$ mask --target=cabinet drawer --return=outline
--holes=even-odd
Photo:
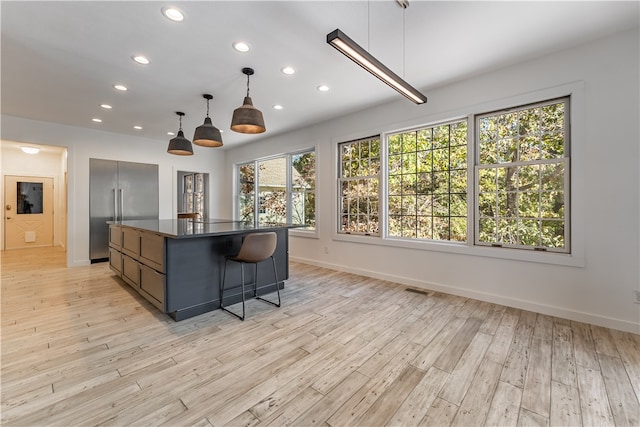
[[[109,262],[110,268],[120,276],[122,275],[122,256],[120,252],[110,246],[109,251]]]
[[[122,228],[119,226],[114,225],[110,225],[109,230],[109,245],[118,249],[120,249],[122,245]]]
[[[148,300],[164,312],[165,280],[166,276],[143,264],[140,264],[140,293]]]
[[[127,255],[137,260],[140,252],[140,232],[137,230],[128,228],[124,228],[122,235],[122,252]]]
[[[130,285],[136,289],[138,289],[140,284],[140,264],[135,260],[128,256],[124,255],[122,257],[122,278]]]
[[[165,240],[164,236],[146,232],[142,232],[140,236],[140,261],[159,272],[164,272],[165,244]]]

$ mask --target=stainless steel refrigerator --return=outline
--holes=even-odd
[[[90,159],[90,258],[92,263],[107,260],[109,255],[109,236],[107,221],[115,221],[141,219],[159,219],[159,188],[158,165],[97,159]]]

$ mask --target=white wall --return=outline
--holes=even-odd
[[[67,225],[68,229],[67,262],[69,266],[85,265],[89,263],[89,158],[95,158],[157,164],[159,165],[159,218],[164,219],[175,218],[177,210],[177,170],[209,172],[211,182],[219,182],[223,179],[224,161],[225,156],[223,151],[198,147],[194,147],[194,156],[175,156],[166,153],[168,141],[161,141],[63,125],[30,120],[9,116],[2,116],[1,139],[29,143],[68,147],[68,212]],[[210,201],[209,212],[212,217],[222,216],[219,190],[219,186],[210,186]]]
[[[567,318],[640,333],[640,305],[633,303],[633,291],[640,289],[639,138],[639,34],[636,30],[442,87],[425,90],[430,102],[418,107],[398,96],[398,100],[297,131],[262,139],[255,143],[227,151],[226,186],[224,197],[232,197],[234,164],[256,158],[312,146],[317,146],[318,238],[290,237],[290,253],[292,259],[336,269],[481,299]],[[335,233],[336,161],[335,147],[338,142],[399,128],[423,124],[534,96],[561,92],[567,87],[575,89],[572,108],[572,213],[573,255],[554,263],[552,253],[536,258],[537,262],[525,261],[521,251],[507,259],[491,256],[504,249],[483,250],[476,248],[442,251],[375,244],[377,240],[369,239],[367,244],[342,239]]]

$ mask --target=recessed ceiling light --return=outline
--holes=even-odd
[[[116,90],[122,91],[126,91],[129,89],[125,86],[120,84],[117,84],[113,86]]]
[[[168,134],[166,135],[174,136],[175,134],[176,133],[170,131],[166,133]]]
[[[92,121],[97,123],[101,123],[102,121],[101,119],[97,118],[92,118]]]
[[[132,127],[137,130],[141,130],[144,129],[140,126],[136,125]]]
[[[296,70],[292,67],[288,66],[284,67],[281,70],[282,73],[289,75],[295,74]]]
[[[22,146],[21,149],[24,153],[29,154],[37,154],[40,150],[40,149],[36,147],[32,147]]]
[[[282,107],[284,106],[277,104],[272,107],[276,110],[281,110],[284,108]]]
[[[233,48],[238,51],[241,52],[246,52],[250,50],[250,46],[248,43],[241,41],[233,43]]]
[[[318,91],[325,92],[329,90],[329,87],[326,85],[319,85],[317,88]]]
[[[137,63],[143,65],[148,65],[150,62],[150,60],[144,56],[138,55],[136,56],[132,56],[132,59]]]
[[[176,22],[180,22],[184,20],[184,14],[181,10],[174,7],[163,7],[162,10],[163,15],[167,18],[171,20]]]
[[[112,109],[112,106],[107,104],[101,104],[100,106],[104,109]]]

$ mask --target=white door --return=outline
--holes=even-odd
[[[53,178],[40,177],[12,176],[6,175],[5,180],[5,199],[4,203],[5,221],[5,249],[13,249],[53,245]]]

